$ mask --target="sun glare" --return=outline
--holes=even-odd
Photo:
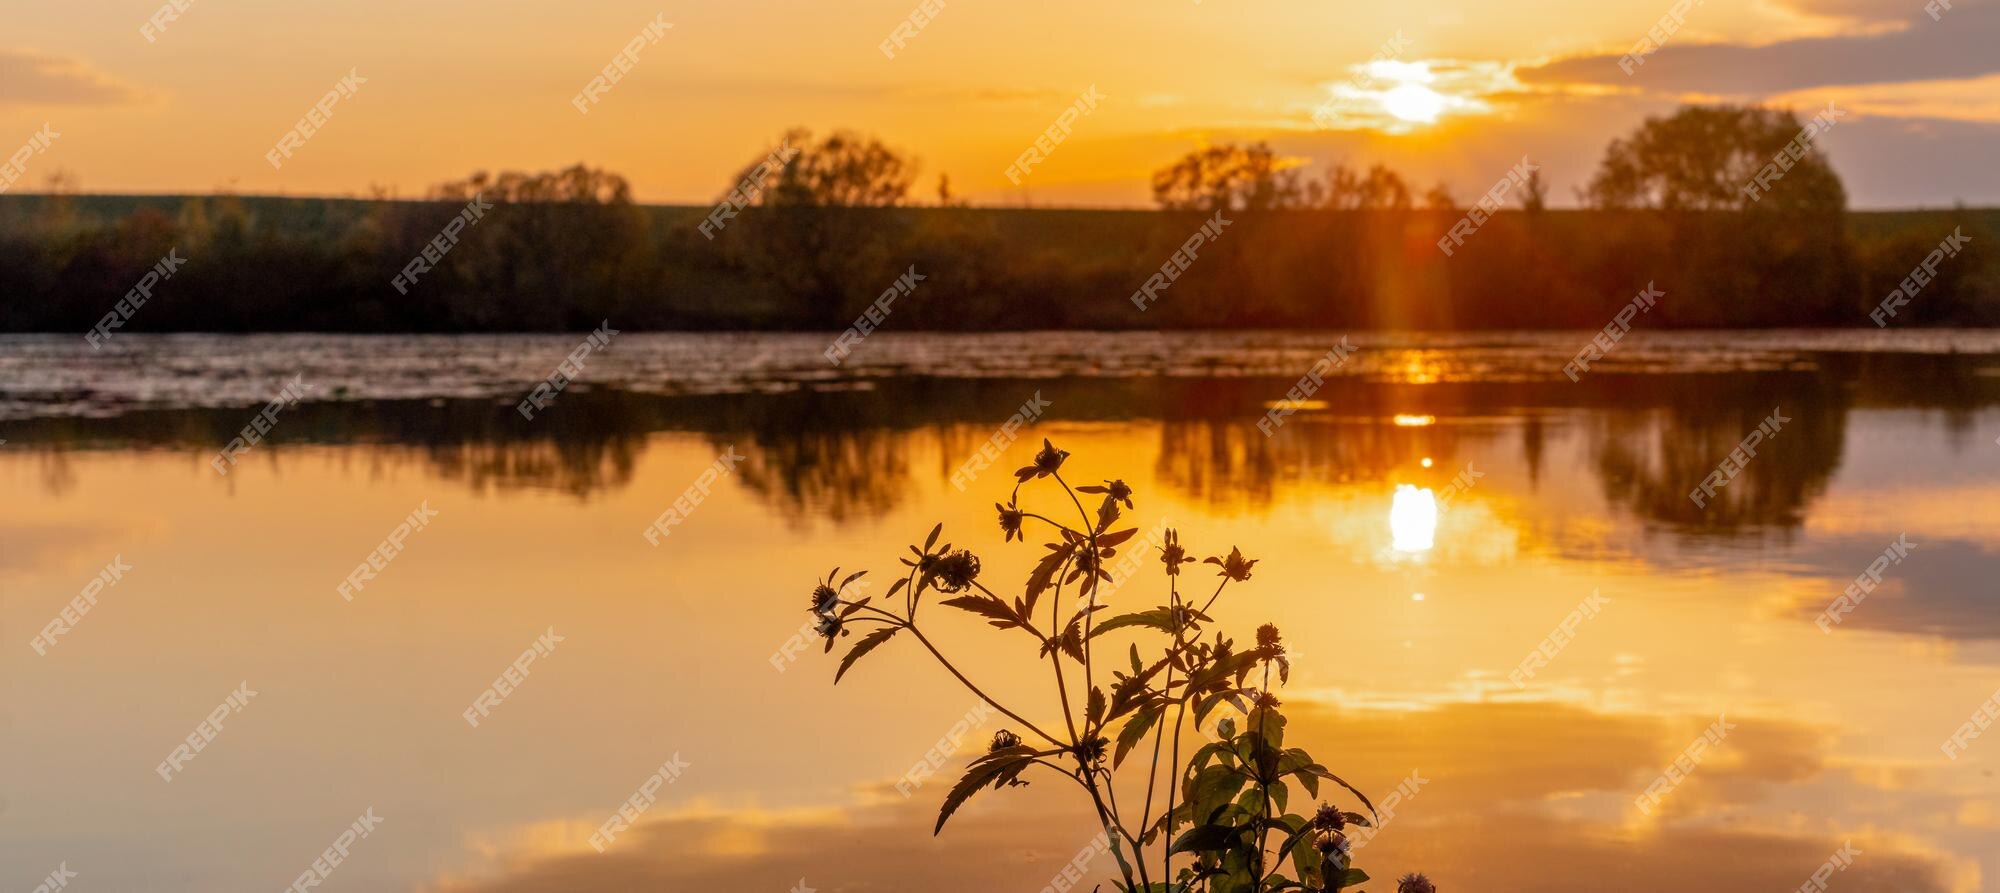
[[[1394,492],[1389,517],[1392,539],[1392,548],[1401,552],[1421,552],[1433,548],[1438,516],[1436,500],[1432,490],[1402,483]]]
[[[1420,84],[1406,83],[1382,93],[1381,101],[1385,110],[1398,119],[1406,122],[1428,124],[1436,121],[1446,105],[1446,98],[1438,92]]]

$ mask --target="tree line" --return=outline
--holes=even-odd
[[[1655,327],[1875,326],[1868,313],[1898,288],[1908,297],[1891,325],[2000,325],[2000,279],[1985,211],[1855,213],[1822,149],[1798,138],[1805,126],[1789,110],[1696,105],[1649,121],[1612,143],[1572,209],[1552,209],[1538,168],[1466,201],[1444,183],[1419,188],[1385,165],[1312,171],[1263,144],[1213,146],[1189,154],[1153,175],[1153,212],[971,208],[940,175],[933,198],[918,199],[916,160],[866,134],[792,131],[735,177],[717,203],[729,207],[727,227],[699,227],[717,208],[638,205],[624,177],[582,165],[552,172],[480,174],[431,188],[422,200],[99,196],[63,189],[0,200],[0,331],[87,331],[168,255],[185,258],[117,331],[324,331],[413,332],[588,330],[607,318],[623,329],[843,329],[913,264],[924,277],[912,296],[896,302],[888,328],[911,330],[1258,327],[1482,329],[1599,327],[1648,283],[1666,293],[1644,324]],[[1176,272],[1142,312],[1128,297],[1155,273]],[[475,200],[494,205],[441,241],[447,225]],[[397,272],[426,257],[421,281],[392,288]],[[1188,238],[1219,215],[1229,224],[1196,248]],[[1955,233],[1971,241],[1942,262],[1932,252]]]

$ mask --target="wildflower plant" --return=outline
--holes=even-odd
[[[1249,582],[1256,562],[1236,549],[1203,562],[1219,569],[1215,590],[1198,603],[1178,590],[1191,558],[1170,529],[1159,547],[1167,603],[1101,618],[1098,585],[1111,579],[1104,567],[1137,528],[1113,529],[1125,510],[1134,510],[1133,490],[1120,479],[1073,489],[1060,473],[1069,455],[1046,440],[1031,464],[1019,469],[1007,503],[996,505],[1003,542],[1023,541],[1034,526],[1046,526],[1053,538],[1017,596],[1002,596],[980,580],[980,561],[971,551],[940,544],[941,523],[901,561],[907,570],[881,598],[844,599],[840,594],[862,571],[834,584],[838,570],[814,591],[811,604],[829,653],[839,639],[861,632],[835,669],[835,683],[862,657],[899,636],[916,641],[964,686],[1017,725],[998,732],[944,798],[933,834],[974,794],[1049,776],[1075,785],[1104,829],[1120,873],[1115,888],[1130,893],[1262,893],[1281,890],[1338,891],[1369,879],[1349,863],[1348,825],[1370,826],[1374,808],[1363,794],[1298,747],[1285,747],[1286,720],[1269,688],[1274,670],[1282,685],[1291,670],[1279,630],[1266,623],[1244,649],[1214,626],[1209,610],[1229,587]],[[1018,630],[1038,646],[1034,660],[1050,663],[1062,724],[1040,724],[984,692],[937,647],[917,618],[927,596],[1003,631]],[[1199,724],[1225,702],[1248,706],[1241,723],[1219,719],[1217,739],[1181,758],[1181,733],[1190,716]],[[1072,524],[1021,507],[1023,489],[1047,479],[1060,488],[1078,519]],[[1292,809],[1294,788],[1317,800],[1324,781],[1347,791],[1370,815],[1323,803]],[[1099,665],[1094,654],[1101,637],[1119,631],[1142,634],[1148,650],[1135,641],[1124,656]],[[1144,799],[1120,805],[1113,778],[1144,765]],[[1083,605],[1066,618],[1062,589],[1073,586]],[[1093,512],[1079,494],[1102,496]]]

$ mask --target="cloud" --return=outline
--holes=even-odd
[[[144,92],[94,69],[80,59],[44,55],[30,51],[0,49],[0,106],[30,106],[100,107],[136,103],[144,98]]]
[[[1819,87],[1968,79],[2000,71],[2000,56],[1990,49],[2000,38],[2000,7],[1968,7],[1944,12],[1941,22],[1920,13],[1903,29],[1882,33],[1803,38],[1762,45],[1720,43],[1700,45],[1672,43],[1645,58],[1632,75],[1626,75],[1618,64],[1622,53],[1572,57],[1516,70],[1517,77],[1529,84],[1626,87],[1668,93],[1695,93],[1722,96],[1762,96]]]
[[[1979,541],[1932,540],[1914,537],[1912,553],[1886,571],[1882,582],[1851,611],[1843,614],[1837,631],[1863,629],[1897,634],[1932,636],[1962,640],[2000,640],[2000,615],[1993,610],[1991,578],[1997,557]],[[1827,582],[1823,590],[1790,606],[1790,614],[1802,622],[1815,623],[1837,595],[1895,539],[1892,532],[1873,537],[1842,537],[1797,550],[1788,556],[1795,574]]]
[[[1909,0],[1781,0],[1780,5],[1794,12],[1810,17],[1836,19],[1862,23],[1902,22],[1910,16],[1913,9],[1920,7],[1923,3],[1914,3]],[[1949,0],[1962,6],[1966,0]]]
[[[1776,720],[1731,717],[1739,726],[1669,798],[1671,811],[1643,824],[1629,824],[1630,802],[1713,716],[1662,717],[1594,711],[1553,702],[1445,703],[1418,717],[1404,711],[1334,709],[1294,696],[1287,741],[1339,754],[1338,770],[1378,799],[1415,771],[1424,781],[1394,811],[1357,863],[1380,878],[1424,869],[1445,888],[1583,893],[1609,888],[1644,893],[1697,889],[1723,891],[1794,889],[1848,839],[1866,856],[1840,874],[1846,888],[1944,891],[1969,870],[1964,859],[1932,843],[1874,827],[1923,827],[1925,804],[1914,815],[1899,797],[1825,768],[1830,739],[1822,729]],[[846,808],[784,811],[696,806],[649,817],[601,855],[583,845],[589,823],[542,822],[502,836],[506,842],[472,841],[493,863],[473,875],[440,878],[428,888],[439,893],[541,893],[644,889],[785,891],[800,883],[824,893],[883,890],[1033,891],[1048,887],[1073,859],[1086,868],[1080,891],[1117,870],[1092,840],[1097,832],[1074,789],[1045,774],[1026,787],[982,792],[961,809],[938,838],[930,835],[942,784],[906,799],[873,787]],[[1773,788],[1816,781],[1835,807],[1858,818],[1815,822],[1798,817],[1799,802],[1770,804]]]

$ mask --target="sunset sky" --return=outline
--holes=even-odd
[[[11,154],[45,125],[61,135],[12,189],[29,192],[64,170],[87,192],[207,192],[362,195],[378,184],[406,197],[478,169],[545,169],[581,162],[623,173],[644,202],[707,203],[789,126],[848,127],[876,134],[922,159],[919,196],[930,199],[939,173],[979,204],[1146,206],[1150,172],[1204,142],[1266,140],[1302,165],[1385,162],[1424,186],[1443,179],[1461,199],[1484,190],[1525,155],[1543,167],[1565,205],[1612,138],[1684,101],[1763,101],[1817,112],[1830,100],[1849,113],[1823,138],[1857,208],[2000,202],[2000,8],[1987,0],[1955,0],[1934,18],[1921,0],[1714,0],[1693,5],[1664,48],[1627,76],[1616,62],[1670,11],[1662,0],[1553,0],[1528,6],[1467,1],[1379,4],[1222,0],[946,2],[892,60],[879,47],[916,4],[910,0],[694,3],[390,2],[248,4],[194,0],[149,41],[141,31],[160,4],[146,0],[14,4],[0,40],[0,153]],[[1002,173],[1045,127],[1092,86],[1105,98],[1020,186]],[[366,80],[280,170],[264,159],[278,139],[349,71]],[[570,100],[657,16],[673,25],[585,115]]]

